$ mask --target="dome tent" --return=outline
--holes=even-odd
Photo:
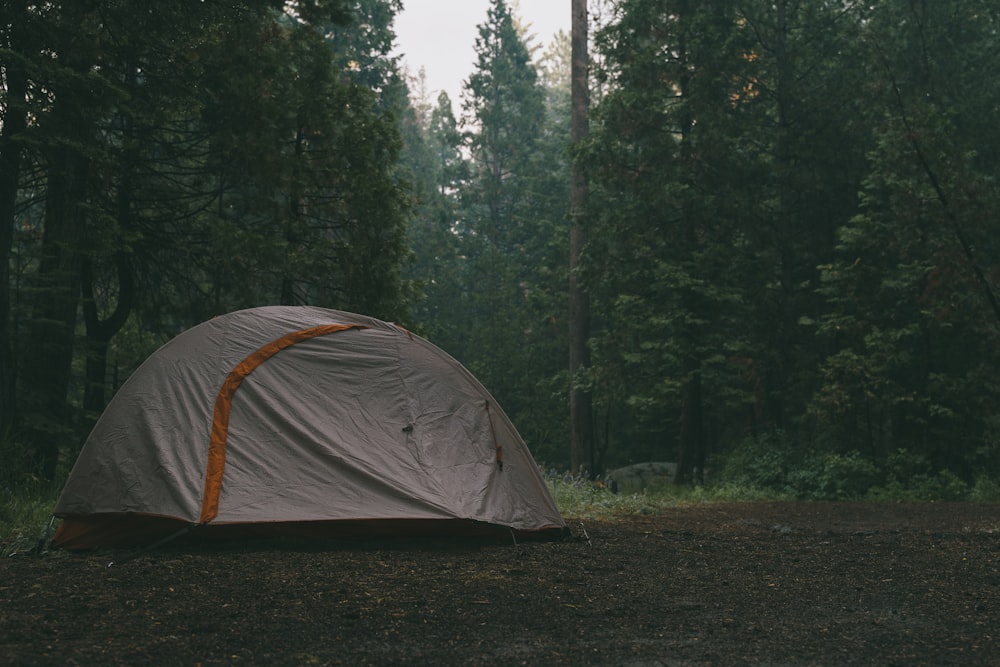
[[[512,531],[519,536],[561,535],[566,527],[530,453],[511,422],[481,384],[454,359],[429,342],[397,326],[368,317],[320,308],[275,306],[249,309],[220,316],[187,330],[153,353],[120,388],[91,432],[71,472],[53,513],[62,520],[52,543],[68,549],[141,545],[195,525],[193,536],[250,535],[474,535]]]

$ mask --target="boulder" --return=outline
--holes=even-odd
[[[676,475],[677,466],[676,462],[644,462],[626,466],[612,470],[606,476],[615,482],[621,490],[637,490],[669,484],[673,483]]]

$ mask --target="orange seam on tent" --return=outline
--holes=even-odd
[[[211,429],[201,514],[199,522],[203,524],[211,521],[218,515],[218,505],[225,465],[228,430],[232,399],[245,378],[251,374],[256,368],[285,348],[310,339],[350,329],[359,329],[368,328],[360,325],[328,324],[291,332],[264,345],[249,355],[228,374],[219,391],[216,398]]]

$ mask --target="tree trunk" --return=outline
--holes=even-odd
[[[795,313],[796,283],[794,268],[798,253],[793,244],[793,203],[794,193],[791,180],[794,167],[792,155],[792,131],[790,113],[791,100],[789,90],[792,78],[787,45],[789,27],[787,2],[783,0],[777,4],[777,33],[774,57],[777,61],[776,104],[777,128],[775,177],[778,181],[777,240],[780,265],[780,309],[775,328],[775,346],[778,350],[777,363],[768,373],[768,422],[776,429],[783,429],[790,377],[793,371],[793,334],[797,325],[797,318]]]
[[[94,144],[91,119],[101,112],[97,107],[106,100],[95,100],[93,53],[88,50],[94,36],[87,30],[68,30],[90,15],[91,9],[85,4],[66,3],[57,18],[59,28],[54,50],[60,57],[48,73],[53,101],[50,110],[41,117],[38,124],[46,179],[44,226],[39,257],[31,291],[30,310],[25,322],[25,336],[19,360],[18,391],[18,428],[32,451],[38,471],[45,479],[54,480],[61,447],[75,442],[74,414],[69,400],[76,327],[80,301],[80,272],[81,244],[85,237],[86,205],[91,159],[86,150]]]
[[[134,278],[131,266],[126,255],[119,253],[115,259],[118,287],[118,295],[114,311],[104,320],[100,319],[95,297],[94,278],[91,263],[87,258],[82,261],[81,274],[84,319],[86,327],[86,383],[84,395],[84,410],[90,415],[100,415],[106,404],[106,391],[107,353],[111,339],[123,327],[131,312],[134,301]]]
[[[15,58],[7,58],[4,64],[7,108],[0,130],[0,438],[6,437],[13,428],[16,412],[16,376],[12,349],[11,314],[10,256],[12,251],[17,194],[19,185],[22,149],[19,143],[19,135],[26,129],[26,98],[28,80],[23,67]],[[26,2],[6,3],[11,12],[11,19],[5,47],[15,54],[21,50],[16,38],[17,17],[24,15]]]
[[[571,174],[570,207],[569,306],[570,312],[569,342],[570,406],[571,430],[571,470],[577,474],[586,470],[592,477],[597,472],[594,468],[594,441],[591,392],[579,383],[590,364],[588,343],[590,320],[588,296],[580,283],[579,274],[580,259],[587,240],[585,214],[588,196],[588,183],[581,167],[574,161]],[[571,140],[576,146],[586,138],[589,130],[588,30],[587,0],[572,0],[571,111]]]
[[[704,444],[702,399],[700,365],[696,360],[689,361],[688,376],[683,392],[683,402],[677,468],[675,479],[676,483],[704,482],[705,449]]]
[[[49,151],[49,171],[42,253],[38,268],[34,303],[31,316],[26,323],[27,334],[21,377],[22,409],[19,413],[26,437],[33,448],[39,472],[48,480],[55,476],[60,446],[72,436],[72,415],[67,401],[73,354],[74,333],[80,293],[79,243],[82,236],[84,217],[82,206],[88,167],[87,159],[71,148],[62,146]]]

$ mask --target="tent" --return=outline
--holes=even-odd
[[[142,545],[191,527],[190,537],[262,535],[356,536],[501,534],[506,537],[557,536],[566,528],[535,462],[509,419],[482,385],[463,366],[431,343],[393,324],[354,314],[312,307],[273,307],[251,308],[215,318],[183,332],[151,355],[120,388],[88,436],[53,512],[60,519],[53,546],[72,549]]]

